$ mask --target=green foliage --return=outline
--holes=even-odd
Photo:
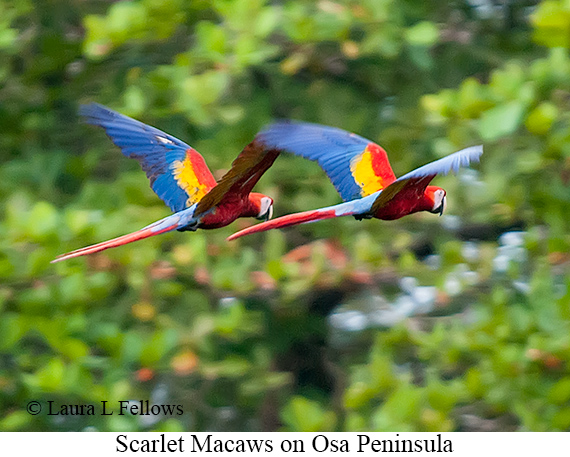
[[[302,397],[292,397],[287,405],[283,408],[282,415],[282,419],[286,427],[286,431],[293,431],[297,432],[301,431],[306,432],[329,431],[334,430],[336,421],[334,413],[330,411],[326,411],[317,403]]]
[[[570,6],[567,1],[555,0],[552,1],[543,1],[532,16],[532,20],[534,27],[534,38],[537,43],[550,47],[570,47],[569,39],[570,23]]]
[[[0,1],[0,316],[0,430],[281,430],[300,431],[345,430],[569,430],[570,375],[569,178],[570,9],[567,1],[511,2],[489,12],[471,2],[371,0],[356,1],[174,0],[70,1],[45,3]],[[484,143],[485,153],[478,171],[436,179],[447,190],[449,205],[447,216],[419,215],[392,222],[337,219],[229,242],[224,241],[242,222],[215,231],[166,234],[92,256],[50,265],[57,254],[133,231],[168,214],[137,165],[123,157],[99,130],[81,125],[75,113],[79,102],[101,102],[179,137],[200,151],[217,177],[262,126],[275,117],[295,118],[346,128],[383,144],[398,175],[465,146]],[[339,197],[316,164],[283,155],[255,189],[274,197],[278,215],[338,203]],[[185,414],[148,421],[132,415],[58,417],[25,412],[29,400],[57,404],[110,405],[117,413],[119,400],[181,404]],[[498,235],[518,227],[525,233]]]

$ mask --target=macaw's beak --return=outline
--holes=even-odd
[[[439,216],[441,217],[442,216],[444,211],[446,208],[447,204],[447,200],[445,195],[444,195],[440,206],[437,208],[436,213],[439,212]]]
[[[272,218],[273,212],[273,205],[270,205],[267,210],[263,214],[259,214],[256,218],[256,219],[261,221],[266,222]]]
[[[442,216],[444,211],[446,207],[446,197],[444,196],[442,200],[440,205],[432,210],[430,212],[434,214],[439,214],[440,218]]]

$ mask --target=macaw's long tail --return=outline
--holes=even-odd
[[[181,223],[181,217],[177,214],[173,214],[142,229],[132,233],[125,235],[116,238],[79,249],[73,251],[59,256],[50,263],[55,263],[72,258],[96,253],[107,249],[119,246],[153,236],[172,231],[187,224]]]
[[[321,210],[323,209],[292,214],[284,216],[249,227],[233,234],[226,239],[229,241],[254,233],[266,231],[271,229],[288,227],[294,225],[312,222],[337,217],[337,215],[334,209]]]
[[[318,221],[337,217],[353,215],[368,215],[372,204],[379,193],[375,193],[364,198],[347,202],[332,206],[304,212],[296,213],[284,216],[252,226],[231,235],[227,240],[230,241],[249,234],[266,231],[271,229],[288,227],[294,225]]]

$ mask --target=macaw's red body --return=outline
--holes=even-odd
[[[279,122],[269,126],[257,135],[255,141],[267,149],[286,151],[316,161],[324,170],[343,199],[344,203],[324,208],[288,215],[250,227],[234,234],[227,239],[231,240],[253,233],[342,216],[354,216],[357,220],[373,218],[385,220],[394,220],[413,213],[426,211],[442,215],[446,205],[446,192],[442,188],[428,185],[437,174],[446,174],[479,159],[483,151],[481,146],[468,148],[421,167],[399,178],[393,173],[386,152],[378,145],[362,137],[336,128],[300,122]]]
[[[217,206],[215,210],[201,217],[197,227],[201,229],[215,229],[224,227],[239,218],[259,218],[262,205],[262,199],[268,197],[262,194],[252,192],[245,198],[238,196],[234,196],[227,198]],[[264,212],[261,217],[265,219],[266,215]]]
[[[270,197],[251,191],[264,172],[270,167],[279,154],[277,150],[269,150],[254,141],[246,146],[233,163],[231,168],[217,183],[201,155],[187,144],[159,130],[97,104],[81,106],[80,112],[90,124],[102,126],[108,135],[125,156],[139,160],[150,181],[153,191],[173,210],[173,214],[136,232],[61,255],[54,262],[89,254],[174,230],[182,231],[225,227],[239,217],[253,217],[267,221],[272,215],[273,201]]]

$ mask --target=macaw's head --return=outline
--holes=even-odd
[[[427,186],[424,195],[427,201],[428,206],[427,210],[432,213],[442,215],[446,207],[446,191],[440,187],[434,186]]]
[[[273,199],[265,195],[258,193],[253,192],[249,194],[250,205],[252,208],[252,216],[259,220],[266,221],[272,218],[273,212]]]

